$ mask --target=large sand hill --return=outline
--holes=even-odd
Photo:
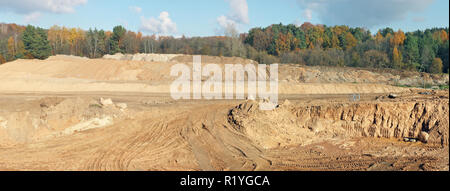
[[[155,62],[124,60],[120,57],[116,59],[88,59],[70,56],[53,56],[46,60],[20,60],[0,65],[0,91],[7,92],[91,92],[95,91],[124,92],[169,93],[171,84],[176,78],[170,76],[170,69],[174,64],[183,63],[192,66],[192,56],[175,56],[171,59],[156,59],[166,61]],[[381,74],[363,70],[335,71],[322,71],[318,68],[302,67],[294,65],[279,65],[279,94],[336,94],[400,92],[404,89],[386,85],[389,81],[401,80],[399,76]],[[218,58],[205,56],[202,60],[204,65],[216,62],[224,69],[224,64],[254,64],[253,61],[237,58]],[[435,83],[445,83],[445,79],[437,79]]]

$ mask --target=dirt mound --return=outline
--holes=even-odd
[[[51,80],[47,78],[67,79],[94,80],[137,80],[136,74],[140,72],[141,67],[140,63],[130,63],[122,61],[114,60],[88,59],[84,59],[79,57],[63,56],[53,56],[46,60],[18,60],[4,64],[0,67],[0,71],[4,74],[3,78],[14,79],[20,79],[27,80],[25,79]]]
[[[49,56],[51,57],[47,58],[47,60],[51,60],[62,61],[60,60],[69,61],[75,60],[84,61],[82,60],[86,61],[90,59],[88,57],[84,57],[69,55],[61,55],[59,54],[55,56]]]
[[[149,54],[145,54],[127,55],[117,54],[115,55],[106,55],[104,59],[89,59],[80,57],[59,55],[50,57],[46,60],[25,60],[21,59],[1,65],[0,69],[2,81],[18,81],[22,80],[49,82],[62,79],[68,83],[72,82],[91,83],[92,81],[113,82],[129,82],[167,84],[176,78],[170,77],[170,67],[177,63],[186,63],[191,68],[193,55]],[[278,71],[279,81],[286,84],[335,83],[376,84],[422,86],[424,82],[429,85],[448,85],[449,81],[449,75],[439,75],[408,72],[408,75],[393,73],[351,68],[323,67],[311,67],[288,64],[281,64]],[[203,65],[212,63],[219,64],[224,72],[224,64],[258,64],[254,61],[235,57],[224,57],[202,56],[202,61]]]
[[[257,64],[257,62],[249,59],[246,59],[238,57],[227,57],[209,56],[201,56],[201,59],[202,63],[206,63],[207,64],[211,63],[218,64],[240,64],[244,65],[249,64]],[[193,57],[193,55],[180,55],[178,56],[173,58],[172,61],[183,63],[192,63]]]
[[[133,54],[124,54],[118,53],[114,55],[106,55],[102,57],[105,59],[121,60],[138,61],[157,62],[168,62],[172,60],[172,59],[176,57],[181,56],[181,54]]]
[[[179,62],[186,62],[188,67],[192,67],[192,56],[182,55],[128,55],[134,57],[154,57],[166,61],[170,58],[174,61],[166,62],[137,61],[117,59],[89,59],[78,57],[57,55],[45,60],[17,60],[0,66],[0,85],[0,91],[21,92],[83,92],[88,91],[133,92],[170,93],[170,84],[177,78],[170,76],[170,67]],[[406,89],[384,85],[382,80],[388,81],[389,79],[378,78],[374,73],[372,77],[365,71],[356,70],[342,73],[345,78],[337,77],[331,72],[326,73],[316,70],[294,66],[290,67],[280,66],[279,73],[279,94],[324,94],[369,93],[402,92]],[[202,61],[203,65],[210,63],[219,63],[224,73],[224,64],[243,63],[255,64],[253,61],[240,58],[234,58],[203,56]],[[353,78],[364,79],[370,79],[359,83],[353,83]],[[207,75],[201,80],[208,80]],[[324,80],[325,76],[331,79]],[[245,89],[247,87],[238,87]]]
[[[366,69],[331,67],[320,67],[322,66],[311,67],[290,64],[286,65],[279,65],[279,71],[280,81],[303,83],[374,83],[394,85],[417,86],[423,86],[423,83],[434,85],[449,85],[449,74],[432,74],[413,72],[407,72],[409,71],[402,72],[394,70],[385,70],[385,71],[370,69]]]
[[[432,100],[420,101],[406,100],[398,102],[391,102],[388,100],[377,103],[350,103],[326,104],[309,106],[293,105],[288,102],[279,106],[278,108],[272,111],[264,111],[260,110],[257,102],[249,101],[242,104],[231,110],[229,116],[229,122],[238,130],[246,135],[256,143],[264,148],[273,148],[294,145],[302,145],[320,142],[329,139],[340,139],[352,137],[361,137],[392,138],[421,140],[420,135],[426,133],[427,137],[426,143],[435,144],[448,146],[449,108],[449,101],[445,100]]]
[[[52,137],[71,134],[78,131],[86,130],[91,128],[102,127],[112,124],[114,119],[121,119],[126,117],[126,111],[116,104],[105,106],[101,105],[99,100],[87,98],[76,98],[66,99],[58,97],[49,97],[33,101],[26,111],[15,111],[9,112],[3,111],[0,115],[0,137],[2,137],[0,144],[10,144],[31,142]]]

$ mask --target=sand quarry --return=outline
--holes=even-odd
[[[258,110],[262,100],[173,100],[169,93],[171,83],[175,78],[170,76],[170,69],[174,64],[183,63],[192,66],[192,55],[173,55],[139,54],[135,55],[108,55],[101,59],[92,59],[70,56],[54,56],[44,60],[18,60],[0,65],[0,170],[126,170],[130,171],[193,170],[257,171],[262,170],[298,170],[375,171],[379,170],[428,171],[449,170],[449,91],[398,87],[394,85],[418,85],[425,79],[433,85],[448,84],[448,76],[401,72],[388,72],[350,68],[310,67],[285,64],[279,66],[279,99],[277,108],[271,111]],[[226,64],[257,64],[247,59],[202,56],[202,64],[215,63],[222,67]],[[360,99],[352,99],[352,94],[358,94]]]

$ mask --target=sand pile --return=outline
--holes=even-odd
[[[249,59],[246,59],[238,57],[227,57],[209,56],[201,56],[201,59],[202,63],[206,63],[207,64],[211,63],[216,64],[240,64],[244,65],[249,64],[257,64],[257,62]],[[192,63],[193,57],[193,55],[182,55],[175,57],[171,60],[173,61],[183,63]]]
[[[133,54],[135,55],[129,54],[124,54],[119,53],[112,55],[104,55],[103,58],[106,59],[130,61],[136,61],[159,62],[169,62],[188,63],[192,63],[193,55],[173,54]],[[229,57],[207,56],[202,56],[202,63],[228,64],[258,64],[255,61],[238,57]]]
[[[290,104],[289,102],[282,104],[276,109],[272,111],[265,111],[259,110],[258,102],[252,101],[248,101],[239,105],[230,111],[228,118],[230,123],[236,130],[241,132],[250,138],[257,144],[264,148],[274,148],[292,145],[305,145],[320,142],[331,139],[340,139],[352,137],[371,137],[396,138],[401,139],[406,138],[424,142],[430,144],[443,145],[447,146],[449,137],[449,104],[448,100],[432,100],[428,101],[410,101],[392,102],[384,101],[379,103],[327,104],[308,106]]]
[[[176,57],[181,56],[181,54],[133,54],[135,55],[129,54],[124,54],[118,53],[114,55],[104,55],[103,57],[104,59],[121,60],[138,61],[157,62],[168,62],[172,60],[172,59]]]
[[[443,85],[449,84],[449,74],[431,74],[403,71],[405,72],[396,71],[393,73],[373,70],[375,71],[353,68],[323,67],[310,67],[288,64],[290,65],[279,65],[279,71],[280,81],[304,83],[373,83],[394,85],[423,86],[424,80],[426,84]]]
[[[8,92],[125,92],[169,93],[171,83],[177,78],[170,76],[171,66],[179,62],[186,63],[188,67],[192,67],[192,56],[182,55],[149,55],[141,54],[128,56],[139,58],[144,58],[151,57],[161,61],[135,61],[128,59],[123,60],[119,53],[117,59],[89,59],[71,56],[53,56],[46,60],[18,60],[4,64],[0,66],[0,91]],[[281,65],[279,71],[279,94],[333,94],[401,92],[406,90],[382,84],[390,80],[389,78],[382,78],[365,70],[353,70],[348,73],[339,71],[337,76],[331,71],[327,72],[294,66],[287,66]],[[225,74],[224,64],[243,63],[253,64],[253,61],[240,58],[232,58],[204,56],[202,60],[203,66],[209,63],[218,63]],[[359,83],[352,83],[354,78],[361,79]],[[210,77],[205,76],[201,79],[205,81]],[[173,60],[167,63],[168,59]],[[325,81],[325,77],[330,78]],[[247,87],[238,87],[245,89]]]
[[[31,107],[24,111],[4,112],[0,114],[0,137],[2,137],[0,144],[4,145],[6,144],[23,143],[70,134],[94,128],[104,127],[113,124],[114,120],[119,120],[127,117],[127,110],[123,107],[123,103],[113,103],[109,105],[102,105],[99,99],[83,98],[72,98],[68,99],[57,97],[49,97],[33,101]]]

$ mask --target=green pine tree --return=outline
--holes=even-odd
[[[40,59],[44,59],[48,58],[51,54],[51,47],[49,42],[47,38],[47,33],[44,29],[37,27],[37,28],[30,25],[28,25],[25,30],[23,34],[23,39],[25,50],[31,54],[34,58]]]

